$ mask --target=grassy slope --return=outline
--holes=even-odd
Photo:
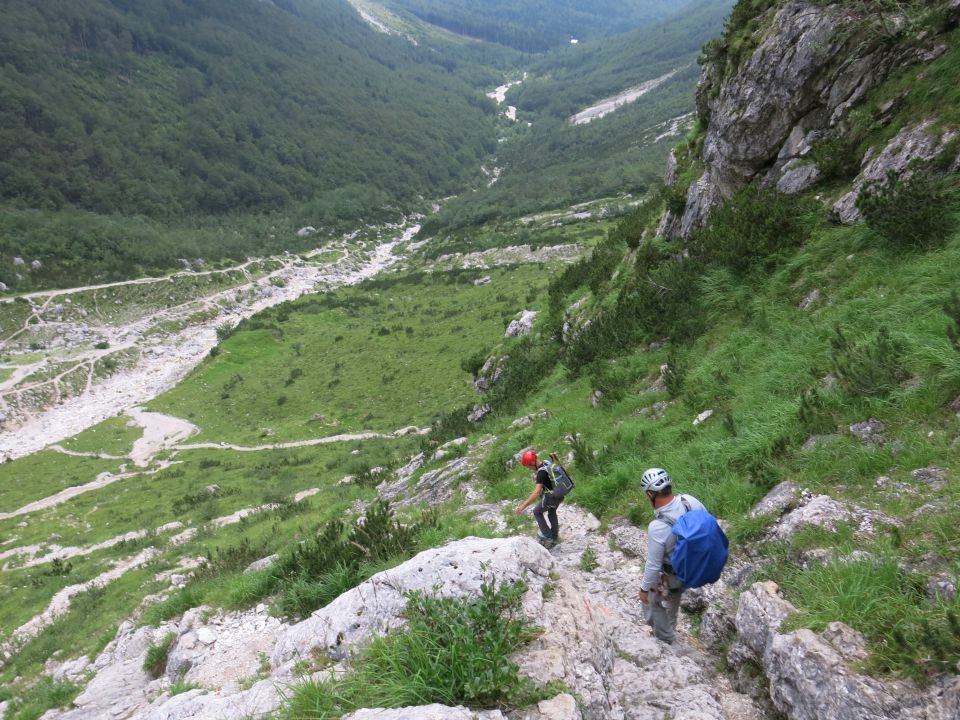
[[[154,408],[193,419],[204,432],[198,439],[261,443],[334,434],[367,427],[388,432],[413,423],[426,424],[451,403],[462,404],[474,394],[460,360],[496,343],[517,310],[536,306],[553,269],[526,266],[488,271],[458,271],[427,278],[416,275],[397,276],[284,305],[280,317],[271,310],[255,319],[261,328],[241,329],[179,387],[154,402]],[[85,594],[74,611],[25,646],[14,662],[3,669],[0,682],[35,675],[54,647],[69,647],[71,654],[96,653],[144,595],[162,588],[152,577],[186,557],[217,556],[218,549],[240,548],[253,559],[290,549],[328,520],[349,516],[352,503],[375,496],[371,483],[337,484],[346,475],[362,476],[372,467],[396,467],[419,449],[419,437],[337,443],[300,449],[239,453],[220,450],[179,451],[172,467],[152,475],[129,478],[47,510],[0,521],[0,533],[22,545],[88,546],[129,532],[177,521],[201,530],[193,540],[175,548],[167,545],[171,532],[131,541],[71,560],[68,574],[53,575],[49,564],[20,569],[14,559],[0,575],[5,601],[0,624],[4,635],[44,609],[55,591],[100,575],[113,561],[131,557],[150,545],[163,551],[146,569],[134,570],[101,591]],[[72,457],[46,452],[0,465],[3,510],[12,510],[72,484],[88,482],[105,469],[116,472],[121,462]],[[248,607],[276,584],[262,576],[240,578],[240,567],[204,580],[183,597],[176,595],[155,613],[173,613],[184,604],[203,602],[230,607]],[[63,444],[74,450],[127,453],[134,437],[124,417],[112,418]],[[455,519],[452,515],[422,532],[419,543],[439,543],[450,537],[489,532]],[[209,520],[268,503],[282,506],[217,531],[206,525]],[[318,486],[321,493],[295,506],[289,504],[295,492]],[[245,377],[223,398],[223,384],[237,371]],[[339,423],[305,422],[320,411]],[[305,373],[286,386],[291,367],[303,368]],[[491,284],[475,286],[472,279],[490,274]],[[275,392],[289,397],[283,406],[276,405]],[[267,424],[275,433],[261,438]],[[384,385],[384,375],[396,376]]]
[[[189,380],[149,405],[154,410],[183,414],[202,428],[195,440],[264,444],[361,431],[391,432],[411,424],[427,425],[438,411],[465,403],[474,396],[469,376],[459,366],[460,361],[493,344],[517,312],[527,307],[527,295],[545,287],[546,277],[538,272],[520,284],[510,269],[388,280],[320,297],[308,297],[258,316],[256,330],[240,332],[223,344],[221,355],[204,363]],[[492,283],[475,287],[473,279],[490,274]],[[318,414],[325,419],[310,422]]]

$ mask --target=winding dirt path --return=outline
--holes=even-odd
[[[127,337],[128,347],[140,350],[140,357],[135,366],[102,379],[88,375],[88,389],[76,396],[60,398],[60,403],[39,412],[18,410],[20,389],[12,386],[9,378],[0,386],[16,404],[2,401],[0,408],[8,417],[8,425],[18,421],[21,426],[0,433],[0,459],[22,457],[75,434],[109,417],[144,404],[175,385],[217,345],[216,328],[225,323],[232,325],[265,309],[308,293],[359,283],[380,273],[400,259],[393,251],[397,246],[410,241],[420,226],[398,227],[394,239],[378,245],[363,258],[357,248],[347,252],[331,267],[302,262],[297,257],[284,259],[282,267],[245,285],[239,285],[187,303],[174,312],[169,308],[159,310],[121,328],[97,327],[118,341]],[[148,333],[162,320],[184,320],[201,308],[221,308],[218,315],[186,326],[162,339]],[[127,282],[35,293],[27,297],[51,299],[93,289],[169,281],[169,279],[146,278]],[[87,357],[76,357],[77,365],[87,361]],[[259,260],[251,260],[238,267],[242,269]],[[212,274],[218,270],[205,273],[177,273],[183,275]],[[244,295],[243,303],[236,301],[239,295]],[[118,350],[111,341],[111,352]]]

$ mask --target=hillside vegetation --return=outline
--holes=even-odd
[[[496,182],[453,200],[424,223],[423,235],[454,231],[485,223],[495,223],[525,214],[625,194],[640,196],[659,184],[667,152],[686,128],[683,118],[694,110],[693,93],[699,71],[695,62],[703,44],[718,33],[729,10],[729,0],[714,0],[683,8],[662,21],[610,39],[584,43],[550,52],[531,64],[528,77],[510,89],[507,101],[518,108],[518,125],[505,130],[495,161],[501,170]],[[676,73],[635,102],[589,124],[571,125],[568,117],[594,103],[670,73]]]
[[[424,21],[461,35],[493,42],[530,53],[541,52],[576,39],[595,38],[625,32],[668,15],[686,2],[677,3],[666,0],[628,0],[620,2],[604,0],[587,4],[561,0],[549,2],[514,2],[495,0],[481,4],[457,0],[388,0],[384,3],[391,8],[407,11]]]
[[[724,633],[711,639],[703,684],[731,685],[795,718],[819,698],[792,697],[787,711],[774,701],[764,657],[735,662],[736,610],[755,582],[771,580],[793,608],[773,635],[843,623],[866,639],[862,656],[808,653],[832,702],[908,702],[955,692],[960,648],[960,299],[956,286],[960,247],[956,80],[960,72],[960,29],[943,4],[860,1],[842,7],[870,43],[908,50],[856,103],[843,122],[816,137],[802,160],[820,172],[806,187],[788,195],[758,176],[731,189],[686,236],[661,234],[662,219],[682,214],[709,161],[704,152],[711,123],[705,100],[739,75],[782,5],[770,0],[739,0],[720,39],[707,47],[697,120],[673,152],[672,181],[614,223],[565,213],[427,238],[405,261],[406,270],[331,294],[305,296],[220,332],[222,342],[183,384],[153,401],[150,408],[197,423],[202,446],[167,446],[132,476],[120,475],[119,458],[62,456],[51,450],[0,465],[0,534],[8,538],[0,626],[7,636],[43,610],[57,591],[99,576],[116,560],[152,554],[112,583],[75,595],[69,610],[2,661],[0,697],[18,720],[70,705],[85,681],[53,681],[44,663],[102,651],[124,619],[159,628],[191,608],[250,609],[264,602],[275,617],[303,619],[380,570],[455,538],[535,531],[512,511],[530,492],[530,475],[516,464],[523,448],[559,452],[577,484],[560,513],[561,525],[590,511],[594,526],[639,537],[653,513],[637,479],[651,465],[667,468],[678,492],[693,494],[721,519],[731,541],[733,573],[686,616],[693,646],[710,613],[728,620]],[[404,627],[373,640],[349,663],[337,636],[297,660],[301,682],[284,696],[283,718],[336,718],[359,707],[438,702],[533,713],[536,702],[572,688],[532,683],[509,658],[538,634],[518,614],[523,585],[484,585],[471,599],[407,594]],[[512,265],[428,272],[448,254],[521,241],[547,246],[577,239],[586,251],[576,263]],[[868,182],[860,174],[900,133],[925,122],[934,127],[930,155]],[[838,514],[784,531],[782,518],[751,512],[775,488],[828,503]],[[121,417],[70,440],[68,449],[123,453],[134,437]],[[171,639],[148,648],[144,667],[171,696],[196,689],[165,675]],[[107,471],[115,481],[43,510],[23,507]],[[395,508],[375,500],[400,488],[433,503],[444,480],[455,493],[440,505]],[[504,326],[523,310],[539,311],[529,334],[507,338]],[[842,223],[834,204],[855,186],[860,220]],[[569,591],[567,579],[543,574],[540,601]],[[611,662],[657,663],[610,645]],[[617,590],[635,595],[636,586],[615,566]],[[61,546],[83,549],[68,561],[49,558]],[[581,570],[591,572],[598,558],[583,551]],[[336,438],[341,432],[375,430],[376,436]],[[247,572],[251,562],[273,555],[271,565]],[[276,447],[281,442],[314,439],[309,447]],[[440,574],[466,571],[448,558]],[[265,657],[255,682],[275,667]],[[585,661],[564,675],[576,683]],[[429,434],[403,427],[431,423]],[[170,535],[192,530],[181,544]]]
[[[178,257],[213,259],[292,249],[295,228],[398,217],[414,209],[422,196],[437,197],[462,189],[494,147],[491,102],[449,69],[456,60],[454,45],[440,55],[397,37],[374,32],[347,3],[331,0],[279,2],[113,3],[101,0],[68,3],[7,3],[0,39],[0,199],[3,203],[0,280],[11,289],[24,290],[91,279],[107,280],[172,267]],[[14,256],[42,262],[39,272],[24,271],[11,264]],[[118,238],[118,223],[132,229]],[[265,221],[237,218],[270,215]]]

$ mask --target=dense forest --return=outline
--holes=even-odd
[[[611,39],[582,44],[545,54],[531,66],[530,76],[511,90],[507,100],[518,107],[521,126],[498,148],[497,163],[503,169],[496,183],[451,201],[424,225],[424,233],[434,233],[622,193],[642,194],[659,184],[668,150],[678,139],[668,131],[672,122],[694,110],[693,92],[700,72],[696,61],[703,44],[720,31],[731,4],[729,0],[713,0],[686,8],[669,19]],[[567,118],[595,102],[675,70],[676,74],[636,102],[586,125],[572,125]]]
[[[37,3],[13,0],[5,3],[0,42],[0,198],[27,206],[168,217],[259,210],[310,200],[317,221],[330,214],[356,217],[360,211],[428,193],[456,192],[493,147],[489,101],[449,72],[431,53],[401,39],[375,35],[346,3],[335,0],[279,0],[274,4],[245,0],[172,0],[160,3],[143,0],[83,0]]]
[[[302,248],[294,230],[303,225],[343,230],[425,208],[428,200],[479,189],[453,204],[432,226],[462,225],[623,192],[642,192],[657,179],[666,144],[646,148],[643,131],[691,109],[696,50],[720,25],[726,2],[709,3],[616,39],[583,43],[534,57],[492,42],[465,42],[449,34],[423,33],[415,41],[403,34],[376,32],[346,0],[164,0],[55,0],[43,3],[9,0],[0,29],[0,283],[15,292],[164,272],[193,257],[213,262]],[[546,12],[541,3],[489,4],[467,11],[464,3],[444,3],[447,10],[498,23],[505,34],[516,22],[546,36],[543,23],[559,25],[581,12],[582,27],[597,35],[645,22],[672,9],[660,0],[635,0],[603,15],[604,4],[587,11],[566,0],[555,0]],[[564,116],[597,99],[676,68],[684,69],[639,105],[617,113],[596,126],[569,127]],[[512,71],[531,66],[533,71],[511,98],[525,117],[508,129],[486,93]],[[480,169],[495,155],[504,172],[499,184],[489,188]]]
[[[541,52],[576,39],[594,38],[625,32],[661,18],[675,11],[690,0],[595,0],[589,3],[575,0],[557,0],[553,2],[513,2],[509,0],[489,0],[479,3],[462,0],[386,0],[386,4],[395,9],[408,11],[422,20],[461,35],[494,42],[527,52]]]

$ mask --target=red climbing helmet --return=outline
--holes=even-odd
[[[538,462],[536,453],[531,450],[527,450],[522,454],[521,461],[522,465],[528,467],[536,467]]]

